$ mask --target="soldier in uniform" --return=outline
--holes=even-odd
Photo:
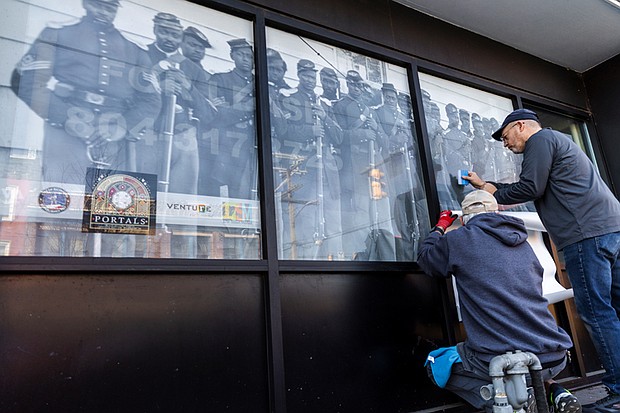
[[[182,54],[202,69],[205,73],[206,80],[208,81],[211,76],[211,74],[203,68],[202,63],[206,53],[206,49],[212,47],[207,37],[199,30],[192,26],[188,26],[183,32],[183,39],[181,45],[181,50]]]
[[[375,109],[379,125],[387,137],[388,141],[388,153],[385,158],[386,168],[386,178],[391,209],[395,217],[404,216],[394,211],[408,209],[417,214],[417,209],[411,207],[424,197],[424,190],[418,175],[413,171],[417,162],[416,149],[414,145],[411,121],[398,109],[398,92],[392,83],[383,83],[382,88],[383,104]],[[413,216],[408,222],[400,222],[397,218],[395,235],[404,241],[402,248],[410,250],[414,247],[413,237],[419,237],[417,217]],[[412,251],[408,251],[405,255],[411,260],[415,255]]]
[[[290,188],[282,198],[284,230],[284,253],[287,258],[314,259],[327,259],[330,255],[335,256],[342,251],[340,216],[340,184],[337,163],[329,147],[339,147],[342,141],[342,132],[340,128],[323,107],[314,91],[317,83],[317,69],[312,61],[302,58],[297,64],[297,71],[299,82],[297,91],[290,96],[282,99],[282,107],[288,117],[288,135],[282,147],[283,153],[300,155],[303,159],[297,172],[290,175],[291,185],[284,186],[284,189]]]
[[[269,47],[267,51],[268,74],[270,90],[270,94],[272,89],[276,96],[289,95],[294,92],[292,87],[285,81],[284,77],[288,69],[286,63],[279,52]]]
[[[491,179],[494,171],[493,165],[494,159],[489,157],[489,148],[488,141],[485,136],[483,121],[476,119],[473,122],[473,134],[471,142],[471,154],[472,164],[471,169],[480,176],[487,176],[492,175],[487,179]]]
[[[204,69],[179,52],[183,37],[183,29],[178,18],[174,14],[160,12],[153,17],[155,41],[148,45],[148,53],[153,63],[157,78],[161,86],[162,102],[162,109],[155,123],[155,136],[151,139],[143,139],[139,148],[141,170],[158,174],[159,190],[164,193],[179,193],[193,195],[198,194],[199,159],[197,137],[199,127],[203,128],[212,121],[217,111],[213,103],[207,99],[207,78]],[[171,251],[172,257],[189,258],[196,256],[196,236],[174,235],[172,239]],[[195,226],[185,226],[177,225],[169,227],[175,232],[196,232]]]
[[[159,174],[160,191],[189,194],[197,194],[199,162],[197,147],[197,120],[203,125],[209,124],[214,118],[216,110],[213,104],[206,98],[208,86],[205,71],[187,57],[182,55],[179,51],[183,36],[183,29],[178,18],[171,13],[157,13],[153,19],[154,25],[155,42],[148,45],[148,52],[156,71],[161,88],[163,106],[155,125],[156,136],[152,139],[144,139],[140,144],[141,166],[142,170]]]
[[[453,103],[448,103],[445,107],[445,112],[448,119],[448,125],[443,136],[443,151],[445,156],[447,171],[450,181],[449,181],[453,191],[456,195],[456,199],[453,200],[454,204],[450,208],[457,209],[464,195],[463,191],[464,186],[458,184],[457,174],[459,170],[471,170],[471,149],[469,139],[466,134],[459,129],[459,115],[457,107]]]
[[[42,158],[42,180],[61,187],[65,184],[86,184],[86,168],[93,167],[117,170],[136,171],[134,142],[142,137],[146,128],[150,127],[160,108],[161,100],[149,79],[151,63],[146,52],[123,37],[113,24],[119,5],[119,0],[82,0],[86,15],[79,22],[61,27],[45,28],[14,70],[11,81],[13,92],[44,120]],[[92,241],[98,234],[86,237],[73,231],[64,231],[56,235],[46,230],[44,235],[38,237],[37,253],[47,255],[83,255],[87,254],[108,256],[122,254],[119,249],[124,247],[126,237],[114,234],[104,234],[102,248],[94,247]],[[84,243],[77,238],[86,238]],[[89,253],[81,248],[90,248]]]
[[[363,80],[357,71],[349,70],[346,75],[348,93],[333,106],[336,119],[343,131],[343,143],[341,147],[343,164],[340,176],[342,191],[342,216],[343,244],[345,256],[363,260],[395,260],[394,242],[389,201],[384,186],[382,150],[387,149],[387,138],[377,123],[376,114],[363,102],[364,84]]]
[[[323,67],[319,73],[322,90],[321,100],[325,102],[330,101],[330,106],[338,100],[339,100],[340,90],[340,83],[336,73],[333,69],[328,67]]]
[[[151,64],[146,52],[123,37],[113,24],[119,5],[119,0],[84,0],[83,5],[87,13],[78,23],[61,27],[44,29],[13,72],[12,83],[13,91],[35,112],[45,120],[42,160],[43,166],[43,180],[50,182],[84,184],[86,168],[94,166],[125,170],[135,168],[133,158],[128,158],[127,143],[140,138],[148,119],[153,120],[160,109],[160,99],[145,75],[150,70]]]
[[[209,98],[214,99],[220,98],[223,102],[218,108],[218,112],[211,129],[207,135],[211,153],[214,157],[214,161],[203,173],[207,173],[212,183],[209,195],[246,199],[257,199],[257,165],[255,111],[255,84],[253,72],[254,64],[253,49],[246,39],[233,39],[228,42],[230,49],[230,56],[235,65],[234,69],[228,72],[214,74],[209,81]]]
[[[468,111],[464,109],[459,109],[459,117],[461,124],[460,128],[461,132],[462,132],[469,137],[471,137],[472,136],[471,125],[470,115]]]

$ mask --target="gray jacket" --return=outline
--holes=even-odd
[[[526,143],[523,154],[522,169],[518,183],[506,184],[490,182],[498,188],[494,195],[499,204],[509,205],[533,200],[540,218],[558,249],[584,239],[620,231],[620,204],[601,178],[591,162],[580,148],[564,134],[548,128],[533,134]]]

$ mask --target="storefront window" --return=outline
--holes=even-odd
[[[2,101],[0,148],[0,253],[15,256],[69,256],[260,259],[259,222],[252,22],[183,1],[117,1],[73,0],[46,2],[9,0],[4,5],[0,94]]]
[[[407,74],[404,68],[373,58],[299,36],[267,28],[267,51],[273,155],[279,258],[295,260],[317,260],[406,261],[415,259],[418,243],[428,230],[428,214],[421,174]]]
[[[519,176],[522,157],[504,148],[502,143],[492,139],[491,134],[498,129],[502,121],[513,109],[512,103],[509,99],[433,76],[421,73],[420,78],[425,116],[440,204],[442,209],[461,210],[460,204],[464,196],[474,188],[465,181],[459,184],[458,174],[460,170],[473,171],[486,180],[504,183],[516,182]],[[512,205],[508,208],[518,211],[533,211],[533,204]]]
[[[596,167],[597,164],[592,145],[585,123],[569,117],[538,107],[531,105],[524,105],[525,108],[535,111],[539,118],[543,127],[548,127],[561,132],[565,134],[569,137],[583,150]]]

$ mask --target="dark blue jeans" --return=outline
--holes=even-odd
[[[620,231],[600,236],[586,239],[563,248],[567,272],[574,291],[574,297],[577,309],[589,332],[606,373],[601,381],[614,392],[620,395]]]

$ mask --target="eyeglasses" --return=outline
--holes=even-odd
[[[519,124],[519,121],[518,121],[515,123],[509,128],[501,135],[501,141],[504,142],[507,140],[507,135],[510,130],[515,126]]]

